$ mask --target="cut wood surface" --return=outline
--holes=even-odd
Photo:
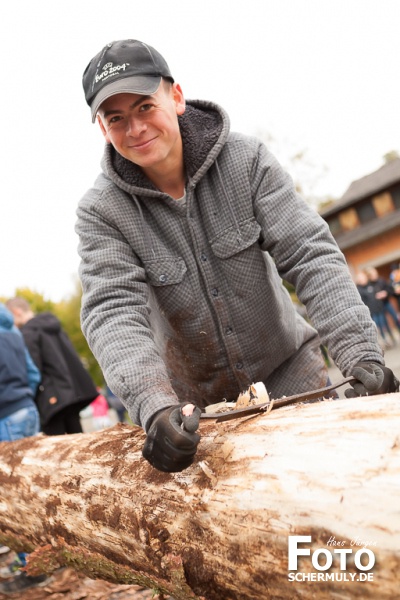
[[[166,474],[154,470],[141,456],[144,434],[141,429],[122,425],[94,433],[51,437],[41,436],[0,444],[0,541],[12,547],[31,551],[30,566],[32,574],[66,564],[89,575],[116,582],[143,585],[180,600],[203,598],[207,600],[332,599],[372,598],[381,600],[399,598],[400,548],[400,393],[382,396],[291,406],[260,416],[223,423],[201,422],[201,441],[195,463],[182,473]],[[333,550],[332,540],[341,541],[354,552],[366,545],[376,556],[372,581],[357,581],[358,572],[349,556],[347,572],[340,569],[338,554],[328,572],[316,570],[309,557],[300,557],[297,574],[356,574],[354,581],[288,581],[288,536],[311,536],[310,553],[320,548]]]

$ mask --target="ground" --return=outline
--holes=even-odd
[[[115,600],[161,600],[158,595],[153,596],[153,591],[134,585],[124,585],[112,584],[102,580],[93,580],[81,574],[70,568],[65,568],[57,571],[53,574],[46,585],[42,587],[35,587],[9,595],[0,594],[0,600]],[[12,553],[0,556],[0,566],[2,567],[14,559],[15,555]],[[173,600],[172,598],[166,599],[164,600]]]

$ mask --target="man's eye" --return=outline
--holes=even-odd
[[[110,124],[116,123],[121,120],[121,117],[117,115],[116,116],[110,117],[108,121],[109,125]]]
[[[140,106],[140,112],[144,112],[148,111],[152,108],[152,104],[144,104]]]

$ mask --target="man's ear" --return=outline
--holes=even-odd
[[[172,83],[172,93],[173,97],[176,107],[176,111],[177,115],[182,115],[185,111],[186,105],[184,96],[180,85],[176,83]]]
[[[105,138],[107,143],[110,143],[110,139],[109,138],[106,130],[100,115],[97,115],[97,120],[101,130]]]

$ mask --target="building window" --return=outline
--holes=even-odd
[[[394,206],[391,194],[388,191],[373,197],[372,202],[376,213],[378,217],[382,217],[387,214],[394,211]]]
[[[339,218],[341,227],[344,231],[348,231],[352,230],[356,228],[360,225],[359,216],[358,218],[357,211],[353,208],[345,210],[339,214]]]
[[[376,217],[376,213],[373,204],[369,201],[357,206],[357,212],[360,222],[363,224],[375,219]]]

